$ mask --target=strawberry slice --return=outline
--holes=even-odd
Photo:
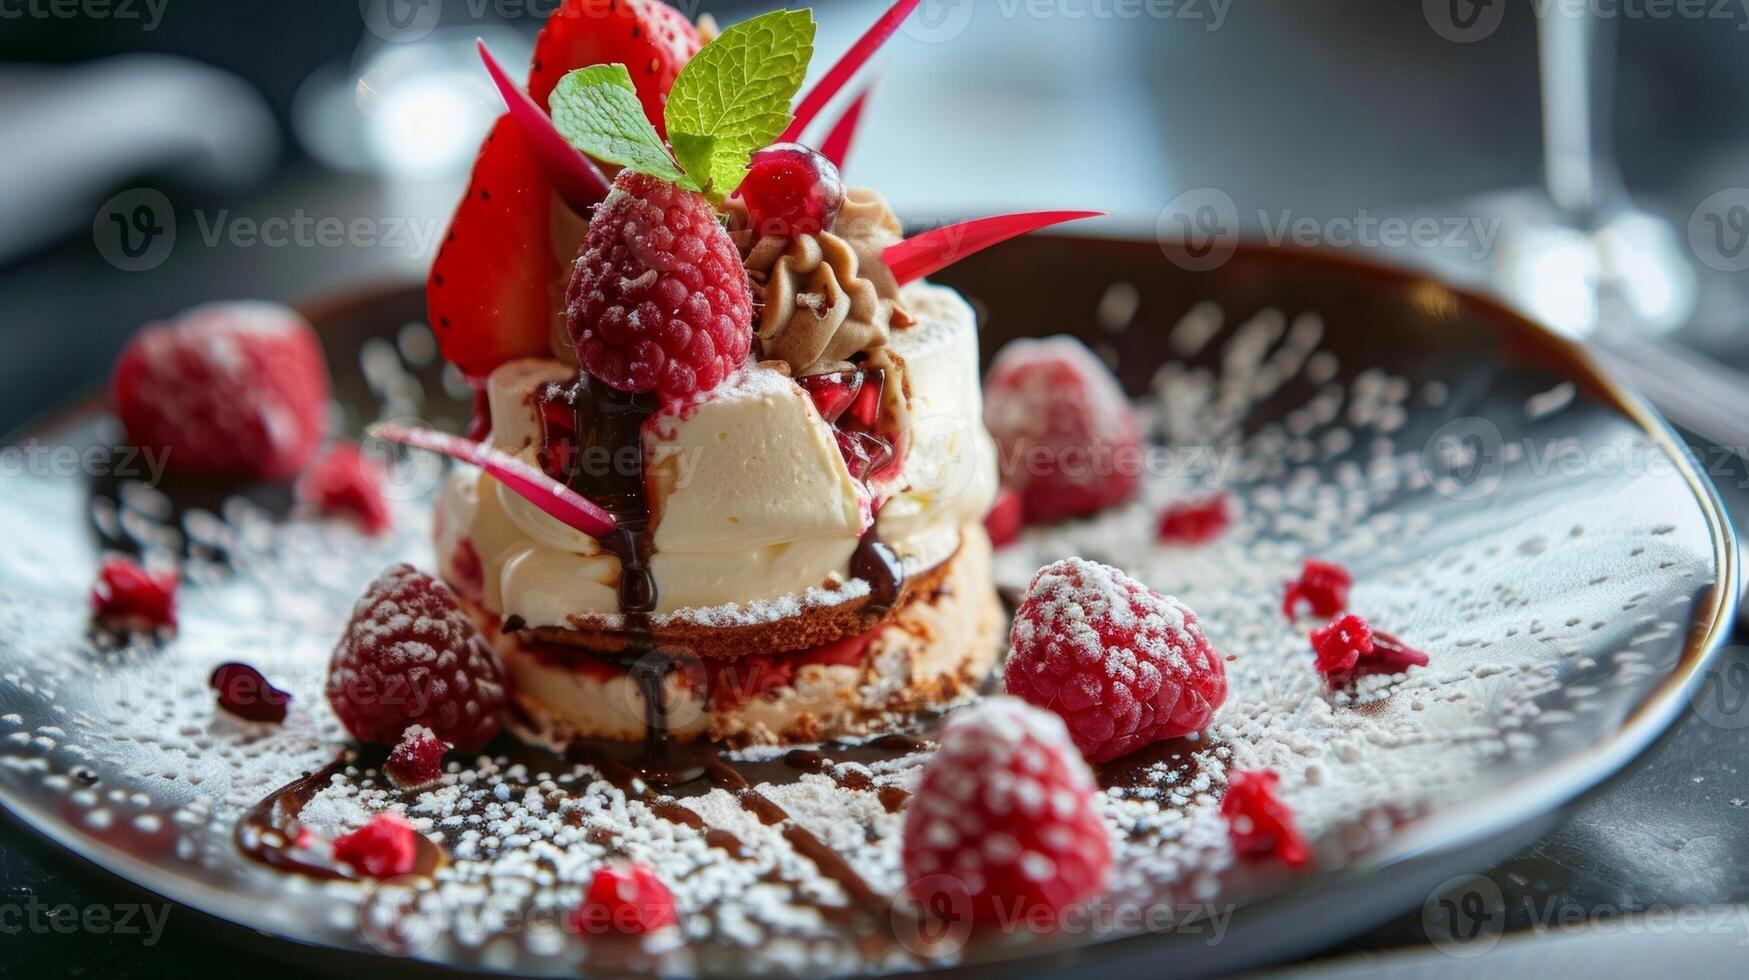
[[[544,26],[536,42],[528,85],[529,95],[545,109],[552,89],[567,72],[589,65],[619,63],[627,66],[646,113],[658,132],[665,136],[664,112],[668,94],[681,68],[703,46],[697,30],[684,14],[660,0],[564,0]]]
[[[468,188],[431,269],[427,286],[428,316],[444,357],[469,377],[482,378],[499,365],[515,358],[548,355],[561,268],[549,229],[554,203],[552,189],[526,136],[508,114],[500,118],[481,147]]]

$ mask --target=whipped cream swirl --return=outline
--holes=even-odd
[[[848,368],[854,354],[869,354],[886,345],[891,330],[915,323],[899,302],[899,285],[881,257],[886,248],[902,239],[902,227],[882,196],[873,190],[850,188],[830,231],[790,238],[764,236],[754,242],[745,261],[749,275],[764,300],[757,333],[765,360],[783,362],[795,378]]]

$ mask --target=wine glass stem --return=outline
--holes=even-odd
[[[1583,4],[1538,3],[1538,41],[1541,87],[1546,191],[1563,220],[1578,228],[1591,228],[1599,224],[1619,185],[1610,151],[1609,116],[1612,100],[1613,19],[1598,18]]]

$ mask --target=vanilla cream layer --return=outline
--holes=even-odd
[[[811,664],[798,668],[788,686],[722,710],[707,703],[704,691],[685,686],[678,672],[667,675],[663,696],[671,734],[683,740],[701,736],[757,742],[777,742],[852,734],[860,721],[871,720],[881,712],[919,708],[952,677],[974,686],[992,666],[1000,646],[1003,617],[990,585],[991,544],[981,525],[964,527],[964,543],[937,597],[913,600],[872,641],[861,665]],[[641,689],[625,670],[606,676],[545,661],[523,650],[513,634],[498,638],[497,648],[522,712],[537,728],[518,732],[529,740],[561,747],[577,737],[636,742],[646,738],[645,703]]]
[[[919,323],[896,331],[876,359],[888,371],[888,402],[901,422],[902,467],[872,491],[850,476],[832,431],[801,387],[774,369],[753,364],[691,407],[654,417],[645,427],[644,452],[653,534],[652,568],[660,616],[709,619],[723,606],[793,608],[798,597],[855,593],[849,562],[872,512],[880,511],[878,533],[914,571],[934,566],[959,548],[961,527],[979,521],[996,495],[995,447],[983,425],[975,319],[969,306],[952,290],[921,283],[905,287],[904,301]],[[616,615],[619,563],[592,538],[561,524],[485,475],[470,469],[453,474],[441,494],[437,532],[440,567],[452,583],[465,584],[465,570],[456,565],[463,539],[471,543],[484,575],[479,601],[496,614],[521,617],[529,626],[568,626],[570,617]],[[494,446],[534,465],[541,435],[533,397],[546,383],[567,380],[575,370],[557,361],[532,359],[502,365],[488,380]]]

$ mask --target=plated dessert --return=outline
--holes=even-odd
[[[1185,962],[1234,964],[1280,938],[1279,919],[1231,914],[1257,897],[1308,892],[1441,826],[1466,842],[1500,813],[1504,781],[1626,737],[1618,721],[1685,650],[1680,620],[1715,571],[1706,508],[1674,507],[1681,474],[1550,476],[1509,462],[1504,479],[1535,521],[1507,521],[1444,486],[1427,453],[1452,419],[1476,415],[1613,446],[1657,439],[1483,322],[1455,293],[1306,256],[1245,254],[1213,278],[1164,269],[1153,243],[1000,240],[1083,212],[1003,216],[918,233],[843,174],[860,98],[839,122],[819,113],[916,3],[900,2],[804,93],[813,22],[806,11],[779,11],[719,30],[655,2],[567,0],[542,33],[526,83],[481,54],[510,111],[491,133],[425,292],[316,318],[270,304],[215,304],[141,331],[117,364],[112,406],[130,442],[166,476],[82,492],[35,479],[0,483],[0,511],[24,515],[0,610],[18,621],[0,650],[0,795],[50,795],[63,824],[175,876],[148,886],[196,904],[219,892],[250,925],[314,941],[518,973],[882,973],[1172,931]],[[422,405],[436,425],[377,424],[364,446],[331,435],[336,397],[348,418],[405,419]],[[414,478],[429,457],[419,446],[463,461],[427,487]],[[1611,520],[1608,501],[1637,501],[1632,521]],[[1433,362],[1459,364],[1472,383],[1428,372]],[[928,280],[945,269],[977,302]]]

